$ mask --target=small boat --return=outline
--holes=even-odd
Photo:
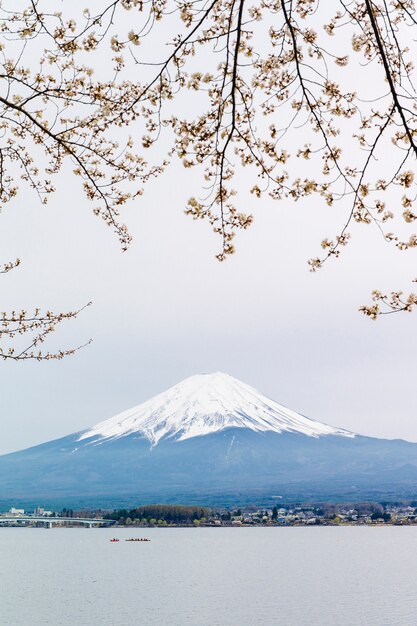
[[[117,538],[113,538],[109,541],[112,542],[119,542],[119,539]]]

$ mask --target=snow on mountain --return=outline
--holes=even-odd
[[[179,440],[215,433],[227,428],[244,428],[260,432],[272,431],[278,433],[289,432],[298,433],[311,437],[334,435],[353,438],[355,434],[342,429],[338,429],[305,417],[287,408],[268,398],[250,386],[226,374],[218,372],[213,374],[194,375],[190,377],[162,393],[139,405],[98,424],[85,432],[79,437],[79,441],[93,438],[93,443],[100,443],[134,434],[147,438],[155,447],[162,438],[172,438]]]

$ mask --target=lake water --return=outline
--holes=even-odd
[[[103,529],[0,529],[0,626],[56,626],[72,624],[79,626],[250,626],[254,625],[287,626],[416,626],[417,619],[417,527],[322,527],[300,528]],[[148,536],[150,543],[127,543],[122,541],[129,536]],[[118,544],[108,542],[114,533],[122,540]]]

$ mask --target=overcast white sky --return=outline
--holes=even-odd
[[[0,262],[20,256],[23,266],[0,278],[1,309],[40,306],[58,310],[74,309],[92,300],[92,307],[57,331],[54,341],[61,347],[72,347],[93,337],[93,344],[61,362],[0,362],[0,454],[79,431],[145,400],[191,374],[221,370],[247,382],[283,404],[310,417],[368,435],[417,440],[416,362],[417,342],[417,314],[392,315],[373,322],[359,314],[358,306],[369,302],[372,289],[406,288],[415,273],[416,252],[402,253],[382,241],[374,227],[356,226],[353,239],[340,258],[328,264],[315,275],[308,272],[307,259],[318,254],[321,238],[333,237],[344,218],[337,208],[320,208],[317,198],[302,205],[243,197],[242,209],[255,210],[255,224],[236,238],[237,254],[221,264],[214,258],[219,245],[208,224],[193,221],[182,213],[187,199],[197,191],[194,174],[176,163],[165,176],[151,183],[144,197],[127,207],[123,215],[135,239],[128,253],[121,254],[116,237],[93,213],[78,184],[67,170],[54,182],[59,189],[47,207],[39,205],[35,197],[23,194],[0,214]],[[309,176],[309,162],[302,161],[298,175]],[[370,77],[365,72],[359,76],[365,85]]]

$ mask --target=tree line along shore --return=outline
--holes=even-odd
[[[71,521],[71,526],[76,525],[76,520],[82,518],[107,520],[114,522],[114,526],[123,527],[177,527],[226,526],[315,526],[324,525],[328,526],[343,525],[404,525],[417,524],[417,500],[403,502],[368,502],[333,504],[282,504],[268,508],[259,508],[252,506],[218,509],[201,506],[171,505],[157,504],[110,510],[96,509],[70,509],[64,508],[60,511],[45,510],[38,506],[32,513],[12,507],[9,512],[0,514],[0,526],[36,526],[38,516],[62,520],[63,527]]]

